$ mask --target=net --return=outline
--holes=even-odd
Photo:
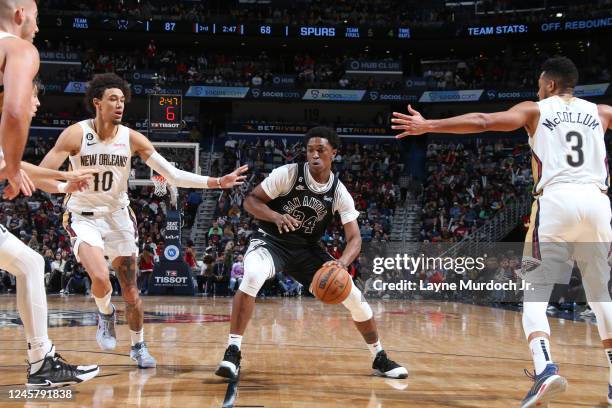
[[[173,208],[177,208],[178,194],[178,188],[171,184],[169,184],[166,178],[160,175],[153,175],[151,178],[154,188],[154,194],[160,197],[165,196],[169,190],[170,196],[170,203]]]
[[[167,192],[167,181],[164,176],[159,175],[155,175],[150,178],[153,182],[154,188],[154,194],[158,196],[164,196]]]

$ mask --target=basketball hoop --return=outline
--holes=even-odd
[[[167,192],[167,179],[164,177],[160,175],[154,175],[150,178],[153,182],[154,188],[154,194],[158,196],[164,196]]]
[[[171,184],[169,184],[166,178],[160,175],[155,175],[151,177],[154,187],[154,194],[160,197],[165,196],[169,189],[170,195],[170,203],[172,208],[176,209],[178,202],[178,188]]]

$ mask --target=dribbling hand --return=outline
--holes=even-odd
[[[341,261],[337,259],[335,260],[329,261],[322,265],[324,266],[333,265],[337,267],[341,268],[345,270],[348,270],[347,266]]]

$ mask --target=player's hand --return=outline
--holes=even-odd
[[[220,184],[222,189],[230,188],[241,185],[245,182],[247,176],[241,175],[248,171],[248,165],[245,165],[238,168],[231,173],[225,175],[220,178]]]
[[[65,193],[83,192],[89,188],[89,184],[88,179],[83,179],[85,180],[75,181],[68,181],[64,190]]]
[[[17,197],[21,192],[26,196],[31,196],[34,191],[35,191],[35,187],[33,183],[25,172],[25,171],[21,169],[12,176],[7,174],[6,177],[9,181],[9,185],[5,187],[3,194],[3,199],[11,200]]]
[[[69,182],[73,182],[86,181],[93,180],[95,172],[96,173],[100,171],[96,169],[78,169],[80,170],[67,171],[63,172],[63,179]]]
[[[397,130],[402,130],[403,132],[395,136],[398,139],[411,135],[420,135],[428,131],[428,121],[417,111],[412,108],[411,105],[408,105],[408,111],[410,115],[403,114],[398,112],[393,112],[393,117],[390,121],[395,125],[392,125],[392,129]]]
[[[343,269],[346,270],[348,269],[346,265],[341,261],[338,259],[330,261],[329,261],[324,264],[323,266],[333,265],[335,266]]]
[[[297,220],[288,214],[278,214],[277,219],[276,217],[275,223],[277,227],[280,234],[287,232],[294,231],[300,227],[301,223]]]

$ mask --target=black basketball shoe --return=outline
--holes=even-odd
[[[226,350],[223,359],[215,372],[216,375],[222,377],[227,378],[233,380],[237,379],[240,370],[241,352],[239,348],[235,345],[229,345]]]
[[[406,369],[387,357],[385,350],[379,351],[374,360],[372,366],[374,375],[391,378],[398,378],[400,379],[407,378],[408,374]]]
[[[40,387],[53,388],[67,386],[77,384],[94,378],[99,372],[99,368],[97,365],[83,366],[70,365],[58,354],[51,356],[51,350],[42,361],[42,365],[36,373],[31,373],[28,368],[28,377],[26,385],[29,387]],[[30,368],[32,365],[28,363]]]

